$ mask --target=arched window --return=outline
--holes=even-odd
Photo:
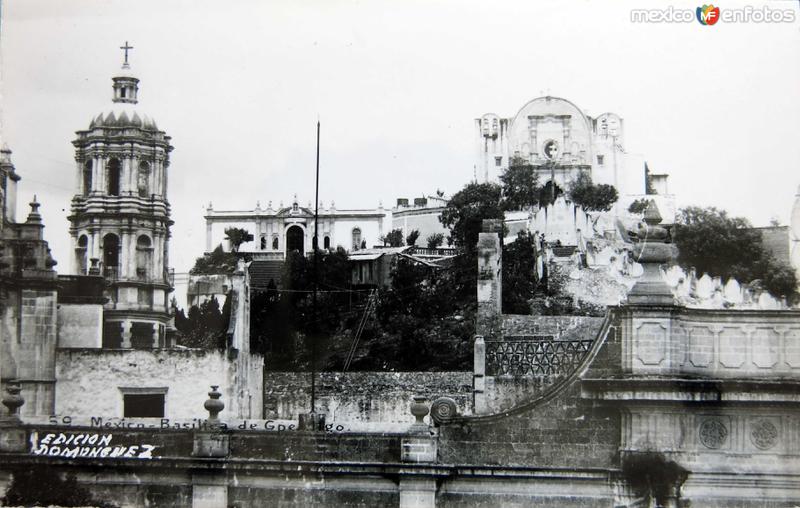
[[[361,247],[362,243],[361,232],[360,228],[357,227],[352,229],[352,250],[357,250]]]
[[[88,240],[88,237],[85,235],[81,235],[78,240],[76,249],[75,250],[76,262],[76,266],[78,273],[83,275],[87,273]]]
[[[83,195],[88,196],[92,190],[92,160],[87,160],[84,165],[83,172]]]
[[[274,236],[272,242],[272,249],[274,250],[278,250],[279,246],[279,241],[278,236]]]
[[[136,249],[136,277],[141,280],[147,280],[151,274],[152,248],[152,243],[150,239],[147,235],[141,235],[137,238]]]
[[[262,235],[260,239],[260,248],[261,250],[265,250],[267,245],[267,240],[266,235]]]
[[[108,161],[107,170],[107,192],[109,195],[118,196],[120,191],[120,177],[121,165],[119,159],[113,158]]]
[[[326,235],[324,238],[324,249],[330,249],[331,247],[331,241],[330,237]]]
[[[147,197],[149,194],[149,185],[148,185],[150,174],[150,166],[148,162],[144,161],[139,164],[138,172],[137,185],[138,193],[139,197]]]
[[[118,236],[112,233],[109,233],[103,237],[102,251],[103,251],[103,273],[107,278],[116,279],[118,274],[119,262],[119,250],[120,245]]]

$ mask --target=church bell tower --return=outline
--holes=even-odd
[[[167,199],[167,170],[169,166],[170,137],[139,109],[139,81],[131,71],[128,61],[128,51],[133,48],[126,43],[123,47],[125,57],[121,70],[112,77],[112,99],[108,109],[92,119],[87,129],[78,131],[74,142],[76,167],[76,193],[71,202],[70,228],[73,250],[73,272],[79,274],[98,274],[104,277],[106,302],[104,313],[103,346],[113,348],[153,348],[169,346],[166,331],[171,316],[168,297],[172,283],[168,265],[168,245],[170,234],[170,206]]]

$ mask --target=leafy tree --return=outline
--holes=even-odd
[[[438,248],[443,244],[444,240],[444,235],[441,233],[434,233],[429,235],[426,239],[427,248],[432,249]]]
[[[492,183],[473,183],[466,185],[463,189],[452,196],[440,217],[440,221],[443,225],[451,230],[451,235],[456,246],[464,248],[469,251],[474,251],[483,219],[504,219],[504,213],[500,205],[502,189],[499,185]]]
[[[420,234],[419,230],[415,229],[414,229],[407,235],[406,240],[406,245],[411,246],[415,245],[418,238],[419,238]]]
[[[254,236],[245,229],[243,228],[227,228],[225,231],[226,238],[230,243],[232,252],[238,252],[241,245],[254,240]]]
[[[403,234],[401,229],[393,229],[381,239],[384,245],[384,246],[395,247],[399,247],[403,246],[404,239]]]
[[[557,198],[564,194],[564,191],[556,183],[552,181],[547,181],[545,185],[539,190],[539,206],[545,206],[553,204]]]
[[[743,283],[760,280],[764,288],[774,296],[787,299],[791,302],[797,301],[797,277],[790,267],[775,260],[766,249],[760,232],[752,227],[747,219],[739,217],[730,217],[726,211],[715,208],[687,207],[679,211],[674,239],[679,251],[678,263],[686,269],[694,268],[699,273],[705,273],[727,279],[732,277]]]
[[[576,204],[580,206],[586,211],[606,211],[610,210],[619,197],[617,191],[612,185],[602,184],[595,185],[587,173],[580,173],[571,186],[569,192],[570,199]]]
[[[638,214],[644,213],[651,200],[645,198],[641,198],[634,201],[630,204],[628,208],[628,212]]]
[[[501,205],[504,210],[519,210],[528,209],[540,203],[540,188],[538,182],[538,177],[533,166],[524,159],[520,157],[513,157],[509,166],[500,176],[502,188],[502,200]]]
[[[350,281],[351,270],[346,251],[339,246],[335,251],[320,251],[317,268],[319,281],[316,314],[313,307],[314,273],[313,257],[306,257],[297,252],[289,253],[283,268],[280,291],[274,283],[264,291],[253,296],[251,307],[251,350],[262,353],[270,353],[267,357],[269,369],[298,369],[308,365],[310,358],[310,341],[315,340],[322,357],[330,353],[323,348],[346,320],[354,296],[346,291]]]
[[[221,244],[210,253],[206,253],[202,257],[196,258],[195,264],[189,273],[194,275],[232,274],[236,268],[238,256],[232,252],[225,252]]]
[[[217,298],[213,296],[198,306],[194,305],[190,308],[187,317],[182,309],[175,313],[175,325],[178,332],[178,344],[188,347],[210,350],[224,350],[227,343],[226,333],[230,317],[230,307],[228,297],[221,311]]]
[[[503,246],[502,273],[502,307],[504,313],[513,314],[531,314],[531,307],[529,301],[533,298],[537,283],[536,278],[536,262],[537,250],[535,236],[526,231],[520,231],[515,241]]]

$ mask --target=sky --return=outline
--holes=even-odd
[[[257,202],[289,203],[296,192],[301,203],[313,201],[316,121],[321,121],[320,201],[344,208],[391,206],[397,197],[413,198],[441,190],[452,195],[474,176],[473,120],[490,111],[511,118],[529,100],[547,94],[566,98],[593,116],[610,110],[624,117],[626,150],[643,154],[653,172],[670,174],[670,189],[680,205],[716,206],[765,226],[773,217],[786,225],[800,180],[800,1],[725,1],[721,9],[753,7],[795,11],[793,23],[632,23],[632,7],[696,9],[698,3],[602,1],[364,1],[50,0],[3,0],[0,27],[0,139],[10,147],[20,181],[18,215],[23,221],[34,193],[41,202],[46,234],[61,274],[69,271],[68,209],[75,190],[74,133],[111,105],[111,76],[121,67],[123,42],[132,44],[131,67],[140,81],[139,107],[173,138],[168,193],[175,221],[169,259],[177,271],[186,271],[205,248],[204,207],[212,201],[215,209],[252,209]]]

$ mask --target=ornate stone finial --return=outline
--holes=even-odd
[[[41,223],[42,219],[40,214],[38,210],[41,205],[38,203],[36,195],[34,195],[32,202],[29,203],[31,210],[27,218],[26,223]]]
[[[208,392],[209,398],[204,402],[204,407],[209,413],[209,418],[208,420],[210,427],[215,428],[219,426],[218,414],[223,410],[225,406],[223,402],[219,400],[222,394],[217,390],[220,385],[211,385],[212,390]]]
[[[90,275],[94,275],[99,276],[100,274],[99,262],[99,258],[92,257],[91,259],[90,257],[90,266],[88,274]]]
[[[257,210],[261,210],[260,200],[257,200],[257,201],[255,209]]]
[[[213,209],[213,205],[211,201],[210,200],[207,206],[207,210],[209,211],[212,211]]]
[[[410,411],[416,419],[410,430],[415,431],[428,431],[428,425],[424,423],[424,418],[429,412],[429,407],[427,403],[427,399],[425,396],[415,395],[411,404],[410,405]]]
[[[12,152],[8,146],[4,141],[0,150],[0,162],[10,164],[11,162],[11,156]]]
[[[660,266],[675,258],[676,250],[674,244],[666,243],[669,235],[667,229],[658,225],[662,219],[654,200],[651,200],[644,213],[644,223],[637,232],[628,232],[637,242],[633,248],[634,259],[642,264],[644,271],[643,275],[636,283],[628,295],[628,303],[640,305],[671,305],[675,302],[670,288],[666,283],[661,275]]]
[[[18,412],[20,407],[24,405],[24,398],[20,395],[21,391],[21,387],[18,380],[12,380],[8,382],[5,393],[2,399],[2,404],[8,409],[8,418],[18,421],[20,419]]]

